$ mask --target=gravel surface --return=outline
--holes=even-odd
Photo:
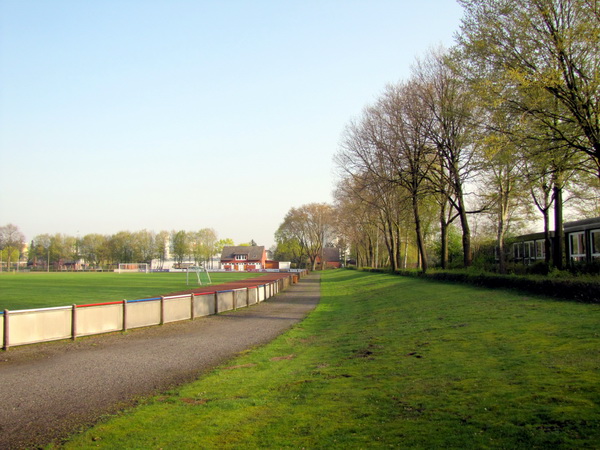
[[[77,430],[91,425],[101,417],[135,404],[137,399],[157,393],[194,379],[245,350],[268,342],[305,317],[317,304],[320,298],[320,279],[318,274],[311,274],[299,283],[260,304],[212,316],[119,333],[81,338],[75,342],[65,341],[18,347],[0,353],[0,385],[2,389],[0,415],[0,449],[34,448],[65,437]]]

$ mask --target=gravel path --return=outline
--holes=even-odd
[[[66,436],[80,428],[91,425],[102,416],[135,404],[137,398],[150,395],[194,379],[242,351],[268,342],[305,317],[317,304],[320,298],[320,278],[318,274],[312,274],[278,295],[251,307],[185,322],[179,322],[121,333],[83,338],[75,342],[65,341],[19,347],[0,353],[0,449],[13,449],[39,446]]]

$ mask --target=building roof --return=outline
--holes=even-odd
[[[589,229],[598,228],[600,227],[600,217],[593,218],[585,219],[574,221],[564,223],[564,231],[566,232],[581,231]]]
[[[265,248],[264,246],[224,246],[221,256],[221,260],[234,260],[236,255],[247,255],[247,260],[255,260],[259,261],[263,259],[264,252]]]
[[[324,260],[328,262],[340,262],[340,249],[336,247],[327,247],[323,249],[323,252]]]

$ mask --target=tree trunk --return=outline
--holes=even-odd
[[[449,222],[446,218],[446,209],[448,205],[448,195],[445,190],[445,188],[442,188],[442,192],[440,194],[440,232],[441,246],[440,255],[441,265],[442,269],[447,269],[448,263],[448,236]]]
[[[498,252],[499,262],[499,272],[502,274],[506,274],[506,258],[504,242],[504,237],[506,230],[506,225],[504,219],[500,217],[498,226],[497,239]]]
[[[384,234],[385,238],[385,241],[386,249],[388,253],[388,259],[390,266],[391,270],[394,271],[396,270],[394,258],[394,246],[390,231],[389,233],[387,230]]]
[[[542,211],[543,216],[544,230],[544,239],[545,259],[545,263],[550,266],[552,259],[552,246],[550,237],[549,218],[549,213],[548,208]]]
[[[563,216],[562,187],[555,184],[554,188],[554,220],[555,224],[554,251],[554,265],[561,271],[564,267],[563,261],[564,249],[564,241]]]
[[[418,200],[416,196],[413,196],[412,200],[413,206],[413,211],[415,224],[415,228],[419,253],[419,260],[420,258],[422,272],[425,273],[428,269],[428,264],[426,252],[421,227],[420,215],[419,211]]]
[[[395,226],[396,248],[395,256],[396,258],[396,264],[397,268],[401,268],[402,260],[401,248],[402,246],[401,241],[402,243],[401,236],[401,230],[397,223]]]
[[[463,249],[463,258],[464,266],[467,267],[471,266],[472,262],[471,238],[470,233],[470,229],[468,223],[467,214],[463,207],[461,207],[460,216],[463,233],[462,237]]]
[[[450,174],[452,178],[454,190],[456,197],[456,201],[455,208],[459,214],[462,230],[463,261],[464,267],[469,267],[472,263],[471,238],[470,233],[470,228],[468,222],[467,211],[464,198],[460,176],[458,168],[452,165],[450,169]]]
[[[505,235],[508,227],[509,207],[509,195],[510,191],[509,184],[508,185],[501,185],[500,192],[498,218],[497,245],[499,250],[499,270],[501,274],[506,274],[506,257],[504,249],[504,245]]]
[[[448,263],[448,228],[449,230],[448,224],[445,219],[445,212],[442,212],[440,223],[440,230],[441,248],[440,255],[441,261],[441,265],[442,269],[447,269]]]

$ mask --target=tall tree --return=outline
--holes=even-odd
[[[6,255],[7,265],[10,271],[10,264],[13,259],[18,260],[21,254],[24,245],[25,239],[23,234],[15,224],[8,224],[0,227],[0,249]],[[0,263],[0,271],[2,270],[2,266]]]
[[[216,252],[217,235],[214,229],[208,228],[204,228],[195,233],[193,233],[191,237],[192,243],[192,251],[196,264],[207,264],[208,262]]]
[[[182,230],[177,231],[173,230],[171,233],[171,251],[174,256],[177,263],[179,267],[190,253],[190,242],[189,235],[186,231]]]
[[[135,261],[134,248],[132,234],[130,231],[121,231],[110,236],[108,242],[108,247],[110,251],[110,262],[115,264],[122,263],[134,263],[140,261]]]
[[[414,81],[387,86],[383,94],[375,105],[365,110],[361,122],[349,124],[340,150],[336,158],[338,165],[350,175],[364,177],[367,173],[375,182],[376,187],[387,184],[402,187],[410,200],[416,237],[421,263],[422,270],[427,271],[428,261],[421,220],[420,204],[423,197],[429,192],[428,173],[434,162],[434,149],[429,145],[425,131],[431,119],[423,105],[420,97],[416,95],[416,86]]]
[[[428,123],[427,136],[437,149],[441,168],[437,172],[438,191],[443,192],[447,188],[448,200],[456,211],[461,224],[463,249],[463,262],[466,267],[472,264],[471,233],[469,222],[470,206],[467,201],[469,184],[480,169],[473,140],[473,136],[476,125],[474,110],[475,106],[473,95],[465,81],[460,79],[450,63],[449,56],[444,49],[431,50],[423,60],[417,62],[413,72],[418,84],[420,97],[424,106],[432,117]]]
[[[600,39],[600,4],[593,0],[524,0],[516,2],[509,0],[459,0],[465,11],[458,40],[461,49],[470,63],[465,67],[472,78],[484,80],[488,89],[494,92],[500,101],[506,102],[512,107],[541,121],[568,142],[569,146],[591,158],[600,178],[600,55],[598,51]],[[538,101],[540,94],[555,99],[559,107],[547,108],[541,107]],[[514,96],[514,89],[526,95]],[[537,95],[527,95],[527,91],[533,91]],[[565,124],[569,125],[569,131],[565,133]]]
[[[80,252],[83,259],[91,266],[98,267],[102,262],[107,260],[107,243],[108,239],[106,236],[99,234],[87,234],[81,239],[80,246]]]
[[[505,240],[512,221],[522,208],[526,208],[528,195],[527,184],[523,176],[523,166],[522,161],[519,157],[519,147],[509,137],[507,133],[498,133],[486,126],[481,135],[481,149],[484,161],[483,187],[481,197],[485,205],[483,209],[493,216],[496,226],[496,245],[498,250],[499,272],[506,273],[506,260]],[[499,121],[504,121],[507,117],[500,117],[496,114],[490,114],[488,123],[493,125]],[[503,124],[506,128],[511,125]]]
[[[167,230],[162,230],[156,234],[155,239],[155,256],[158,260],[159,268],[162,269],[164,263],[168,257],[170,249],[169,250],[170,234]]]
[[[297,208],[291,208],[286,215],[282,224],[280,225],[279,230],[286,233],[289,238],[296,238],[305,253],[309,258],[312,270],[315,270],[319,256],[322,256],[322,250],[333,234],[333,211],[332,206],[324,203],[310,203]]]

